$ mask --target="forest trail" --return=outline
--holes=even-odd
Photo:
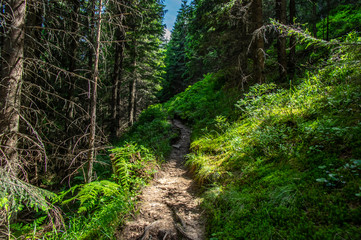
[[[172,240],[178,239],[201,240],[206,238],[204,236],[205,232],[204,221],[200,207],[200,198],[196,195],[197,189],[194,182],[184,166],[184,155],[188,153],[190,142],[190,130],[178,120],[173,120],[173,125],[180,130],[180,138],[174,146],[168,161],[163,165],[161,170],[149,186],[145,188],[140,198],[139,214],[136,218],[126,223],[120,235],[116,239],[133,240],[145,240],[149,239]]]

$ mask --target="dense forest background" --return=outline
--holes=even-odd
[[[164,38],[164,2],[159,0],[68,0],[0,0],[1,85],[0,89],[0,235],[10,239],[77,239],[112,238],[135,208],[137,195],[153,176],[160,163],[165,160],[178,133],[171,126],[169,119],[180,118],[193,128],[191,152],[187,157],[187,165],[199,185],[203,187],[203,206],[207,213],[208,239],[360,239],[361,164],[360,49],[361,4],[356,0],[203,0],[183,1],[170,40]]]

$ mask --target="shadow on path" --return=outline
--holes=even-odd
[[[183,239],[198,240],[205,239],[204,234],[205,230],[204,221],[200,207],[200,200],[196,195],[196,188],[184,165],[184,155],[188,153],[190,142],[190,130],[178,120],[173,120],[173,125],[180,130],[180,138],[174,145],[168,161],[162,166],[162,170],[158,173],[157,178],[153,180],[150,186],[146,187],[140,197],[139,215],[136,218],[126,223],[125,227],[117,239],[136,240],[156,239],[167,240]]]

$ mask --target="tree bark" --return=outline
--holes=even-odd
[[[280,77],[282,81],[286,79],[287,75],[287,64],[286,43],[286,37],[281,34],[278,34],[277,47],[278,56],[279,72]],[[285,24],[286,24],[286,18],[287,14],[286,9],[286,0],[276,0],[276,18],[280,23]]]
[[[91,104],[90,106],[91,110],[91,114],[90,116],[91,120],[90,124],[89,143],[88,165],[87,178],[87,183],[90,183],[92,181],[93,171],[93,165],[95,157],[95,145],[96,123],[97,101],[97,85],[99,72],[98,70],[100,50],[100,40],[102,17],[102,0],[99,0],[98,9],[97,30],[97,34],[95,52],[94,66],[93,75],[92,89],[91,96]]]
[[[0,34],[0,51],[1,53],[3,48],[4,42],[4,38],[3,34]],[[2,13],[4,12],[4,5],[2,4],[0,4],[0,13]],[[3,14],[0,14],[0,21],[1,23],[5,22],[5,20],[3,16]],[[2,69],[1,66],[1,60],[0,63],[0,69]]]
[[[312,10],[313,18],[312,23],[313,21],[312,25],[313,23],[313,37],[316,38],[317,38],[317,24],[316,26],[317,22],[317,5],[315,1],[314,0],[312,4],[313,4]]]
[[[296,42],[296,38],[293,36],[291,36],[289,40],[289,47],[290,49],[288,63],[289,75],[292,80],[293,78],[295,73],[295,69],[296,63],[295,65]],[[293,25],[294,23],[294,19],[296,16],[296,11],[295,0],[290,0],[289,5],[289,10],[290,14],[289,19],[289,24]]]
[[[23,67],[24,45],[24,32],[26,9],[26,0],[10,0],[5,8],[6,17],[5,18],[5,26],[8,34],[5,37],[2,50],[2,65],[0,91],[0,132],[1,136],[0,143],[1,152],[0,157],[0,165],[4,167],[15,176],[18,176],[20,162],[17,149],[18,141],[19,126],[21,98],[22,78],[24,69]]]
[[[92,76],[92,72],[94,59],[93,58],[94,52],[92,47],[94,44],[94,37],[93,37],[95,29],[95,23],[94,19],[95,15],[95,5],[96,7],[95,1],[97,0],[90,0],[90,13],[87,21],[88,25],[88,39],[89,45],[87,53],[88,63],[88,67],[89,71],[86,75],[89,80]],[[88,98],[90,99],[91,84],[90,80],[88,84],[89,90]],[[89,104],[88,107],[89,109]]]
[[[124,42],[121,42],[116,44],[115,53],[115,58],[113,78],[113,84],[112,88],[113,88],[111,109],[112,117],[112,123],[111,130],[112,136],[113,138],[118,137],[119,137],[120,119],[120,105],[121,99],[120,94],[122,77],[123,73],[124,48]],[[116,35],[116,40],[119,41],[124,41],[125,38],[123,30],[118,29]]]
[[[71,19],[71,36],[70,40],[69,47],[68,70],[70,73],[74,73],[77,65],[77,56],[79,37],[79,18],[80,4],[80,0],[72,0],[73,8]],[[68,88],[68,92],[67,101],[68,99],[67,108],[67,117],[69,122],[72,123],[75,117],[74,115],[75,109],[75,103],[74,105],[75,97],[75,90],[76,82],[77,78],[70,74],[69,79]],[[73,125],[66,121],[65,121],[65,128],[69,136],[75,136],[74,132]],[[71,137],[67,144],[68,154],[70,157],[73,150],[75,140]]]
[[[257,35],[255,39],[255,44],[254,65],[254,75],[255,81],[261,84],[264,82],[264,73],[263,75],[264,69],[264,41],[263,36]],[[252,2],[253,18],[254,26],[254,30],[256,30],[262,27],[263,25],[263,9],[262,0],[255,0]]]
[[[132,64],[132,68],[133,74],[129,87],[129,94],[130,92],[129,99],[129,120],[128,125],[131,126],[134,124],[135,119],[136,97],[137,77],[137,42],[135,36],[136,28],[132,29],[134,30],[132,42],[133,48],[132,59],[133,57]]]
[[[71,34],[74,34],[74,36],[71,36],[69,45],[70,49],[69,55],[68,70],[71,74],[72,73],[74,72],[76,68],[76,64],[78,44],[79,36],[78,38],[79,24],[79,19],[80,1],[78,0],[74,0],[72,1],[73,5],[72,17],[71,26]],[[67,111],[67,116],[71,121],[74,117],[74,103],[73,105],[74,97],[74,93],[76,77],[70,76],[69,79],[69,88],[68,97],[69,103]]]
[[[330,0],[327,0],[327,15],[326,22],[327,20],[326,25],[326,41],[329,41],[329,22],[330,6]]]
[[[42,26],[43,22],[43,17],[41,11],[41,3],[36,0],[27,0],[27,4],[26,17],[25,21],[26,23],[24,45],[24,58],[31,58],[37,60],[41,59],[41,46],[43,46],[42,32],[39,30]],[[27,166],[28,170],[28,176],[32,184],[39,186],[39,171],[41,168],[41,164],[39,164],[40,159],[36,157],[33,157],[33,165],[30,164]],[[23,74],[23,82],[26,82],[37,85],[41,85],[39,78],[39,72],[37,69],[33,71],[29,71]],[[38,115],[34,114],[28,114],[27,115],[25,111],[24,114],[28,121],[32,123],[36,123]],[[32,109],[32,102],[25,98],[22,102],[21,105],[26,108]],[[28,91],[23,88],[22,91]],[[25,70],[28,66],[24,66]]]

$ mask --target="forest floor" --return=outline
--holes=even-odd
[[[173,120],[173,126],[180,130],[180,136],[177,142],[173,145],[173,149],[167,162],[163,164],[162,168],[150,185],[144,189],[143,193],[139,197],[140,202],[137,217],[127,222],[122,231],[117,237],[117,239],[138,240],[154,239],[169,240],[181,239],[200,240],[205,239],[205,224],[202,212],[200,206],[200,199],[197,194],[198,188],[184,165],[184,156],[189,152],[190,138],[191,131],[178,120]]]

